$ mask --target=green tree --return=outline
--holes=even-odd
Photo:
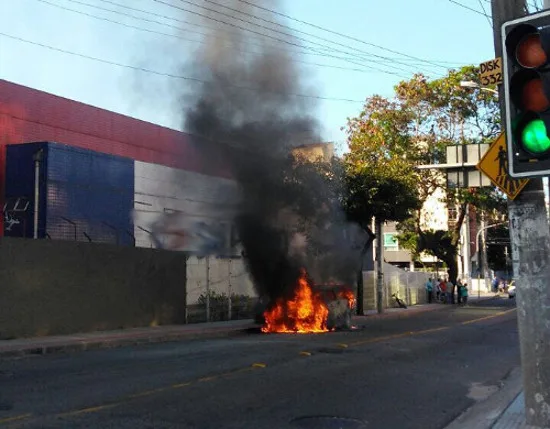
[[[471,66],[456,70],[452,70],[444,77],[430,81],[425,76],[418,74],[410,80],[399,83],[395,88],[395,96],[390,99],[379,96],[368,97],[360,116],[348,120],[347,130],[350,153],[346,159],[353,166],[370,170],[382,169],[390,175],[412,181],[417,190],[421,205],[439,189],[445,189],[447,207],[456,208],[456,222],[447,230],[427,230],[419,208],[407,219],[400,223],[400,243],[411,251],[416,259],[423,251],[436,256],[448,266],[451,279],[455,282],[458,270],[456,259],[461,227],[465,217],[468,205],[487,211],[489,217],[502,206],[502,196],[492,188],[472,192],[462,189],[447,189],[443,174],[436,170],[417,170],[418,165],[441,163],[444,159],[446,145],[490,142],[498,134],[500,127],[499,111],[497,101],[493,95],[484,91],[461,88],[460,82],[466,80],[477,81],[477,69]]]

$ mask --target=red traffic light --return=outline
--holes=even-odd
[[[506,37],[506,49],[508,56],[520,66],[524,68],[533,69],[538,68],[547,64],[549,59],[550,45],[548,42],[548,28],[540,29],[534,26],[527,24],[521,24],[514,28]]]
[[[534,34],[529,34],[522,39],[518,44],[516,48],[516,59],[521,67],[532,68],[536,68],[544,65],[547,61],[547,55],[542,47],[540,35],[538,33]]]

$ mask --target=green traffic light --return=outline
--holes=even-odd
[[[533,154],[542,154],[550,150],[550,139],[547,134],[546,126],[542,120],[537,119],[528,123],[524,128],[522,132],[522,140],[525,150]]]

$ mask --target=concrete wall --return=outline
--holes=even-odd
[[[0,339],[19,337],[63,334],[164,324],[184,323],[186,303],[186,266],[185,255],[179,252],[121,247],[102,244],[9,238],[1,238],[0,243]]]

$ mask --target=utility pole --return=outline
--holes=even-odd
[[[550,420],[550,354],[550,330],[547,326],[550,322],[550,233],[544,199],[544,194],[541,179],[532,179],[516,199],[508,203],[513,270],[517,286],[517,295],[518,322],[523,379],[527,424],[542,427],[546,426]],[[503,49],[500,32],[502,23],[523,16],[526,10],[526,0],[492,0],[492,11],[495,52],[497,57],[502,57]],[[503,130],[505,117],[504,98],[501,93],[500,99]],[[550,3],[546,0],[543,6],[548,7]]]
[[[384,310],[383,301],[383,290],[384,286],[383,279],[383,235],[382,233],[383,225],[381,220],[376,219],[375,222],[376,250],[376,271],[377,275],[376,290],[376,297],[377,311],[380,315]]]

